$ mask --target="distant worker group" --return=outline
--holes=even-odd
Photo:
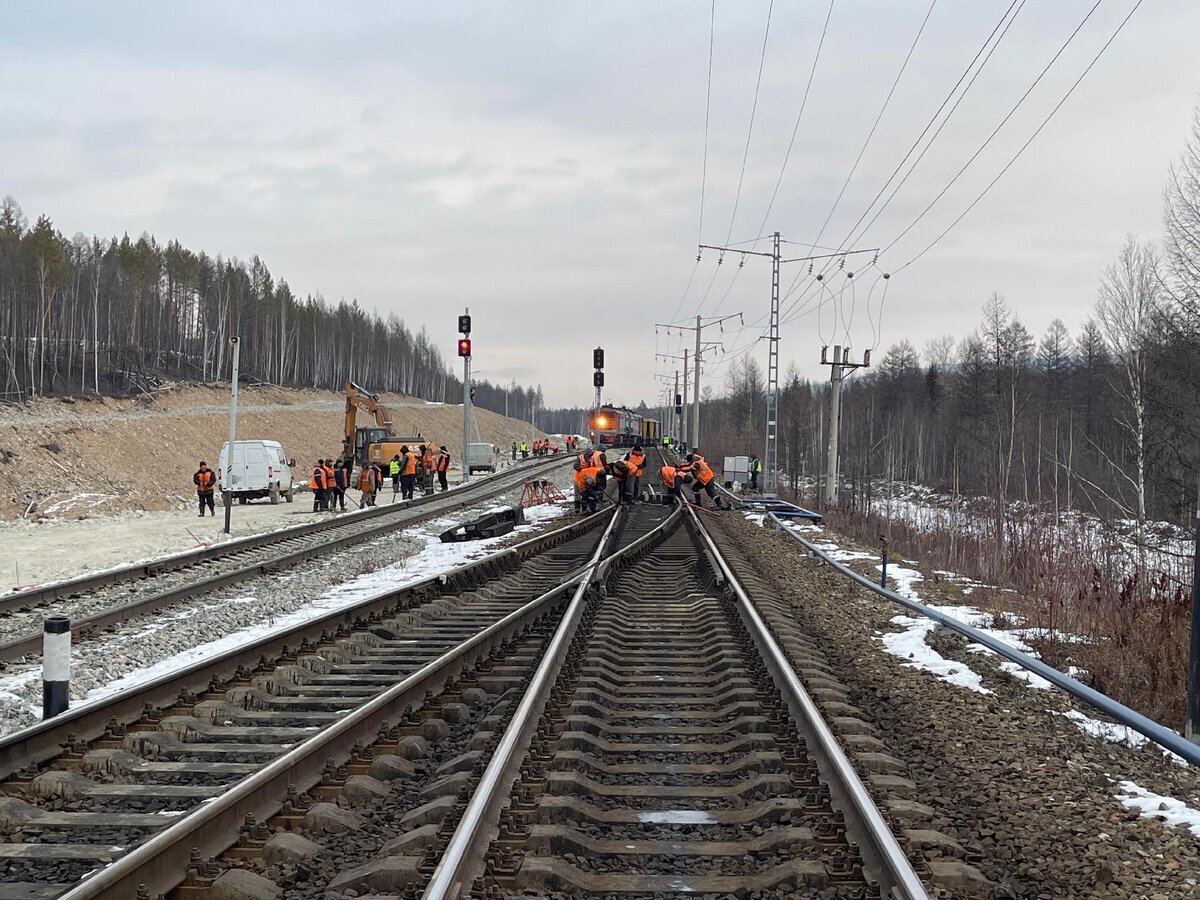
[[[586,513],[595,512],[606,493],[608,478],[616,483],[616,503],[621,504],[632,504],[642,499],[642,480],[645,474],[646,454],[641,444],[635,446],[620,459],[609,462],[603,449],[587,450],[580,453],[574,463],[573,479],[576,511]],[[663,493],[678,503],[684,500],[682,490],[684,486],[690,486],[693,493],[692,504],[703,507],[702,495],[706,494],[717,508],[728,508],[728,503],[715,491],[715,476],[702,455],[692,452],[678,467],[667,464],[661,467],[659,474]]]

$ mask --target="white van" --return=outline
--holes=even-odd
[[[470,473],[481,471],[496,472],[496,454],[492,443],[469,443],[466,456],[466,465]]]
[[[230,491],[240,504],[251,499],[269,497],[272,504],[277,504],[281,495],[290,503],[293,499],[292,467],[296,460],[286,458],[280,444],[276,441],[262,440],[235,441],[232,470],[228,468],[228,441],[223,445],[220,452],[218,472],[218,485],[222,492]],[[230,482],[226,485],[227,476]]]

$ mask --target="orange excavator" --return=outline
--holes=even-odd
[[[429,444],[429,440],[418,434],[414,436],[400,436],[396,434],[390,410],[379,401],[378,396],[351,382],[347,382],[344,389],[345,399],[345,418],[342,459],[343,465],[349,463],[360,469],[368,465],[377,463],[385,464],[400,452],[400,447],[406,445],[414,449],[422,444]],[[369,413],[374,419],[374,426],[357,426],[357,415],[359,410]]]

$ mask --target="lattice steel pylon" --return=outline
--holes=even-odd
[[[764,450],[762,491],[765,496],[776,496],[778,488],[778,443],[777,439],[779,374],[778,370],[779,334],[780,244],[780,232],[773,232],[771,307],[768,340],[768,353]]]

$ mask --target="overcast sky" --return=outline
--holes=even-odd
[[[609,400],[632,403],[657,396],[655,375],[675,370],[654,353],[678,353],[681,339],[655,333],[654,323],[703,314],[744,312],[747,329],[732,321],[704,336],[766,358],[758,335],[770,301],[770,263],[754,257],[741,269],[709,250],[697,267],[710,21],[709,2],[356,4],[6,4],[0,8],[0,194],[15,195],[31,219],[46,212],[64,233],[152,233],[216,255],[259,256],[298,293],[352,299],[426,329],[452,354],[456,314],[469,305],[475,321],[475,368],[492,381],[541,382],[551,406],[589,403],[591,347],[607,348]],[[782,328],[781,358],[817,378],[821,344],[846,337],[855,348],[969,332],[987,295],[998,290],[1035,334],[1057,315],[1074,331],[1092,308],[1098,276],[1129,232],[1158,238],[1163,180],[1182,147],[1200,85],[1200,5],[1192,0],[1147,0],[1049,125],[979,205],[923,258],[890,279],[880,335],[866,314],[880,305],[883,271],[896,271],[947,227],[1011,159],[1125,17],[1135,0],[1105,0],[1005,128],[928,214],[873,265],[871,255],[852,257],[828,281],[842,308],[827,294],[819,324],[806,264],[784,266],[784,291],[799,273],[794,319]],[[763,221],[796,120],[829,2],[775,2],[742,189],[737,193],[769,3],[725,0],[716,6],[703,242],[742,242],[779,229],[788,255],[805,256],[810,242],[837,249],[1011,4],[1011,0],[939,0],[840,202],[835,203],[929,7],[929,0],[837,0],[804,116],[771,215]],[[1091,8],[1095,0],[1017,0],[1021,11],[933,146],[857,247],[888,247],[982,144]],[[712,380],[718,392],[728,364],[713,356]]]

